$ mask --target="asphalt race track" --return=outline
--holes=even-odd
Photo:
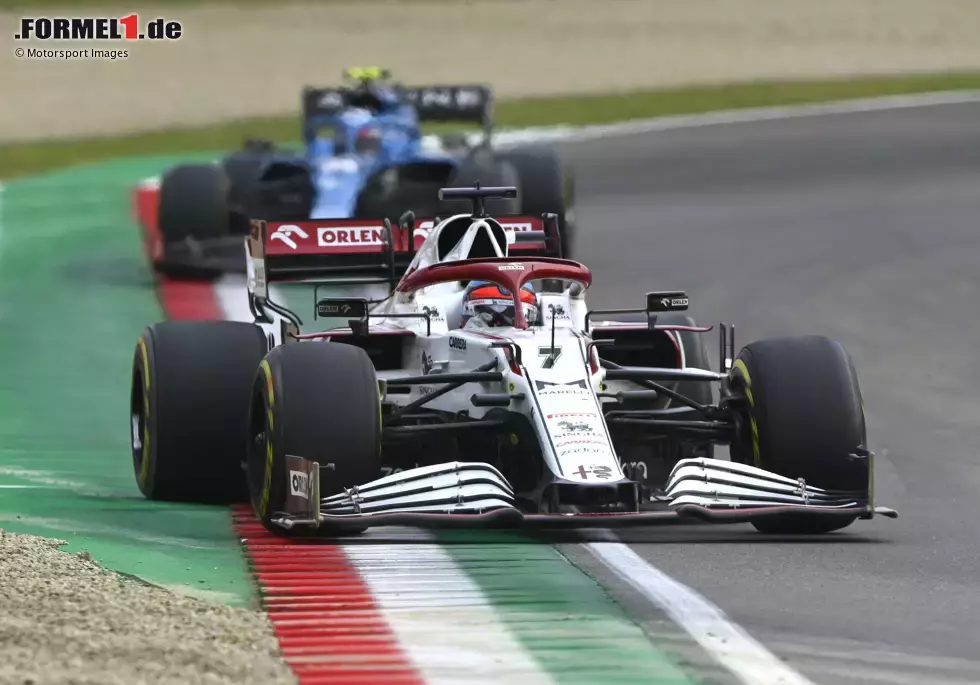
[[[836,115],[704,127],[566,144],[563,150],[578,172],[579,255],[596,273],[590,304],[597,306],[642,306],[644,290],[685,288],[692,298],[692,314],[702,323],[736,323],[736,345],[771,335],[822,333],[842,341],[855,359],[867,406],[870,446],[878,455],[878,503],[897,508],[901,518],[859,523],[838,534],[808,540],[765,538],[748,526],[702,527],[622,533],[620,537],[653,565],[701,593],[801,674],[819,683],[980,683],[980,370],[980,105],[972,104]],[[663,633],[663,617],[606,572],[578,545],[563,545],[563,551],[606,581],[634,615]],[[717,341],[712,332],[708,352],[716,359]]]

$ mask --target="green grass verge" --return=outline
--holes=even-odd
[[[877,96],[918,93],[935,91],[980,89],[980,73],[960,73],[796,82],[765,82],[633,92],[614,95],[523,99],[497,103],[498,127],[520,127],[562,124],[584,125],[676,114],[687,114],[726,109],[797,104]],[[230,149],[239,146],[245,137],[262,138],[279,142],[296,141],[300,130],[299,118],[293,115],[250,119],[197,128],[177,129],[106,138],[92,138],[0,145],[0,178],[9,178],[67,165],[109,158],[166,153]]]

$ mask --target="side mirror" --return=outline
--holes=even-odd
[[[332,317],[341,317],[353,319],[366,319],[368,311],[368,300],[361,298],[331,298],[318,300],[316,304],[316,314],[315,318]]]
[[[689,305],[689,299],[686,293],[682,291],[655,291],[646,293],[646,309],[647,313],[657,313],[675,311],[684,311],[688,309]]]

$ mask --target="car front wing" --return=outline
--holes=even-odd
[[[329,534],[380,526],[406,526],[426,528],[456,528],[460,527],[545,529],[566,528],[617,528],[699,521],[715,523],[745,523],[776,516],[794,515],[870,519],[877,515],[896,518],[897,511],[875,505],[873,479],[867,491],[834,491],[808,486],[803,479],[794,480],[750,466],[717,459],[695,458],[679,461],[669,476],[665,493],[667,509],[656,511],[614,511],[593,513],[532,514],[521,511],[511,486],[498,470],[486,463],[451,462],[405,470],[324,498],[320,496],[319,464],[289,455],[291,473],[306,473],[307,492],[287,497],[286,510],[275,514],[271,522],[284,529],[315,528]]]

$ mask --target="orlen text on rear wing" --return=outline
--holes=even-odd
[[[387,282],[393,290],[438,220],[428,218],[415,220],[410,214],[397,226],[384,219],[330,219],[296,222],[252,220],[248,244],[249,280],[257,297],[266,297],[268,282],[313,280],[328,281],[337,285],[356,285]],[[553,214],[544,217],[520,216],[497,218],[506,231],[514,233],[515,239],[508,249],[515,255],[551,255],[559,250],[557,221]]]

